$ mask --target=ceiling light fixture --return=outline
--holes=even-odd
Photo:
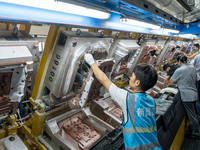
[[[184,38],[188,38],[193,39],[197,38],[197,35],[189,34],[179,34],[178,37]]]
[[[153,29],[149,31],[153,34],[164,35],[169,35],[169,33],[168,32],[164,32],[162,29],[158,29],[158,30]]]
[[[107,19],[110,17],[110,13],[104,9],[98,8],[97,7],[93,8],[85,6],[86,7],[73,4],[62,2],[57,2],[54,0],[27,0],[0,0],[0,1],[9,3],[16,4],[33,7],[39,8],[56,11],[61,12],[74,14],[84,16],[101,19]]]
[[[166,29],[168,28],[165,29],[164,27],[163,32],[178,33],[180,32],[180,31],[176,29]]]
[[[140,32],[144,31],[144,28],[142,27],[133,26],[126,24],[117,23],[113,22],[106,22],[105,25],[109,28],[115,28],[120,30],[121,29],[128,29],[128,30],[133,32],[136,31]]]
[[[126,18],[122,18],[119,20],[123,23],[134,25],[139,27],[143,27],[153,29],[159,29],[160,27],[161,26],[150,23],[145,22],[133,19]]]

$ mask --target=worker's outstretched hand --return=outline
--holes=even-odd
[[[94,64],[95,62],[93,57],[90,53],[86,53],[84,56],[84,59],[90,66]]]
[[[180,53],[185,55],[187,53],[183,52],[180,52]]]

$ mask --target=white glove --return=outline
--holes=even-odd
[[[94,64],[95,62],[93,57],[90,53],[86,53],[84,56],[84,59],[90,66]]]

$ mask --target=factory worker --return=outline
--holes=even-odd
[[[125,90],[119,88],[108,79],[106,75],[102,72],[96,64],[91,54],[85,54],[84,58],[86,62],[90,65],[96,77],[105,87],[110,94],[112,99],[117,102],[122,109],[123,113],[123,124],[122,122],[124,141],[125,149],[127,150],[131,149],[146,150],[150,149],[155,150],[160,150],[161,148],[157,138],[157,131],[155,117],[155,104],[153,98],[146,94],[145,92],[156,84],[157,80],[157,73],[155,69],[151,66],[147,64],[140,64],[135,66],[131,77],[130,78],[129,85],[132,93]]]
[[[196,56],[194,60],[194,66],[196,70],[197,74],[197,84],[198,98],[198,102],[197,103],[198,107],[196,108],[198,108],[198,112],[199,118],[200,120],[200,54],[196,55]]]
[[[199,122],[197,115],[196,103],[197,101],[197,94],[196,81],[197,77],[196,75],[196,71],[193,65],[188,63],[187,62],[187,57],[182,54],[179,54],[177,58],[178,65],[180,66],[174,73],[171,78],[168,85],[169,86],[174,83],[177,83],[177,85],[180,91],[182,101],[187,114],[191,131],[192,131],[191,134],[192,137],[200,137]]]
[[[200,54],[199,45],[200,44],[194,44],[194,48],[196,52],[192,54],[188,54],[184,52],[180,52],[182,53],[189,59],[194,59],[196,55]]]
[[[177,68],[179,68],[179,66],[178,65],[174,65],[166,64],[163,66],[163,70],[167,72],[167,75],[164,80],[163,87],[165,87],[168,83],[171,77],[174,73]]]

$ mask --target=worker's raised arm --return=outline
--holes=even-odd
[[[193,59],[197,54],[197,53],[192,54],[188,54],[184,52],[180,52],[183,54],[189,59]]]
[[[107,90],[108,92],[109,90],[109,88],[112,83],[108,78],[104,72],[100,70],[100,69],[95,62],[92,55],[88,53],[86,54],[85,54],[84,58],[86,62],[90,65],[92,69],[94,74],[95,74],[96,77],[99,81]]]
[[[198,54],[196,53],[192,54],[191,56],[187,56],[188,59],[192,59]]]
[[[109,90],[109,88],[112,83],[108,78],[103,71],[102,72],[96,64],[93,64],[91,67],[93,71],[93,73],[94,73],[96,77],[99,81],[107,90],[108,92]]]
[[[119,88],[110,81],[104,72],[102,72],[95,62],[92,55],[90,54],[85,54],[84,58],[86,62],[90,65],[92,69],[94,74],[101,84],[103,84],[103,85],[107,90],[109,92],[112,99],[113,100],[118,103],[118,104],[122,109],[123,113],[125,116],[124,120],[125,120],[126,123],[127,121],[127,115],[126,104],[126,100],[127,94],[128,92],[124,90]]]

